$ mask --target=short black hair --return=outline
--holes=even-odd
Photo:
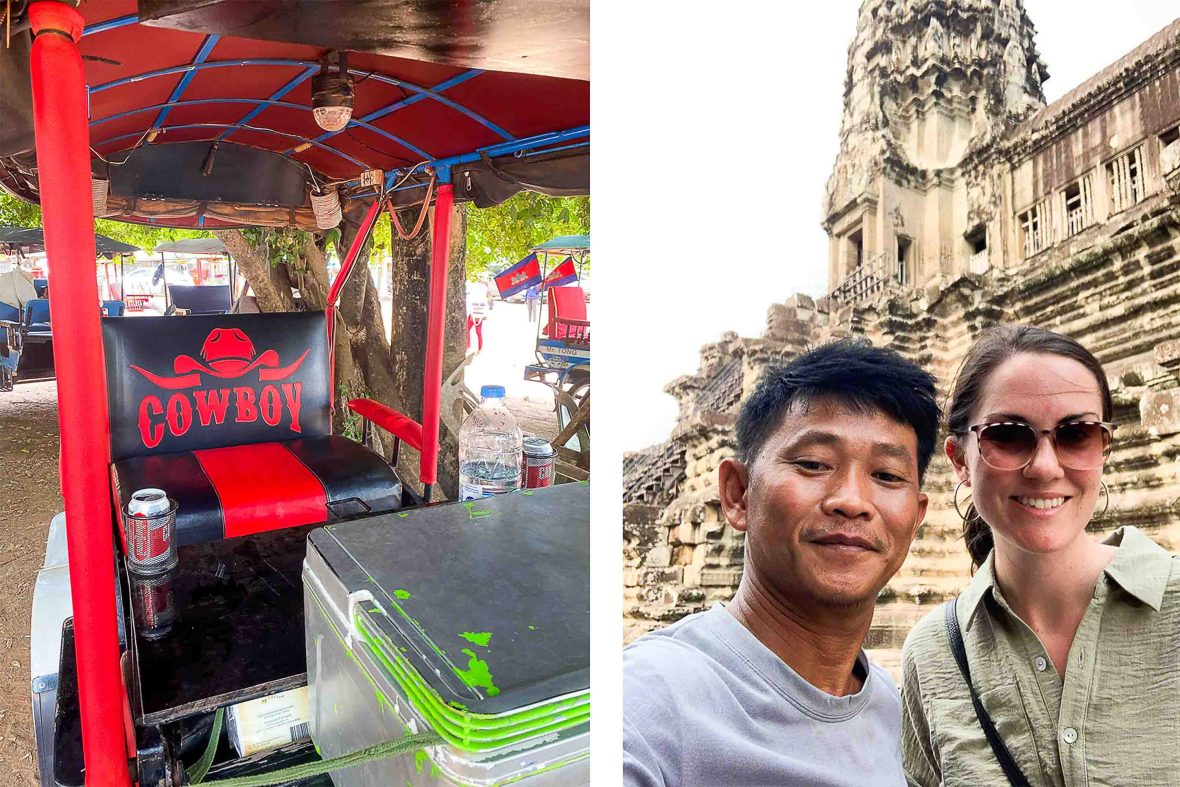
[[[911,427],[917,437],[919,482],[923,477],[935,447],[941,415],[936,396],[935,377],[891,349],[876,347],[863,340],[840,340],[811,349],[781,366],[769,368],[741,407],[737,424],[738,459],[751,464],[792,406],[822,399],[833,400],[856,412],[879,411],[899,423]]]

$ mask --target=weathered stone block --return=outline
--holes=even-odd
[[[642,584],[649,587],[664,583],[681,583],[683,578],[683,569],[679,568],[648,568],[643,571],[642,578]]]
[[[705,595],[704,591],[698,588],[687,588],[680,591],[677,597],[677,604],[697,604],[705,601]]]
[[[1157,363],[1166,368],[1173,369],[1180,365],[1180,340],[1172,340],[1159,343],[1155,347],[1155,355]]]
[[[1144,427],[1154,436],[1166,436],[1180,433],[1180,389],[1172,389],[1163,391],[1150,391],[1142,398],[1140,405],[1141,419]]]
[[[658,506],[638,504],[628,504],[623,507],[623,522],[639,525],[653,525],[657,522],[662,509]]]
[[[666,567],[670,565],[672,552],[671,548],[667,546],[658,546],[653,548],[648,552],[645,565],[652,568],[659,567]]]
[[[701,587],[737,586],[740,582],[742,571],[731,569],[706,569],[701,571]]]

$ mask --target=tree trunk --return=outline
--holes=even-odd
[[[420,421],[422,416],[429,287],[430,240],[434,216],[431,208],[431,222],[414,240],[402,240],[394,232],[392,250],[394,263],[392,273],[394,316],[390,352],[397,386],[404,394],[405,413]],[[452,212],[451,223],[443,368],[444,382],[466,357],[466,326],[465,267],[466,212],[463,206],[457,204]],[[458,449],[457,432],[447,428],[448,413],[444,411],[439,430],[440,447],[438,473],[439,490],[448,499],[456,499],[458,487]],[[420,456],[414,449],[403,449],[399,463],[399,472],[404,480],[413,479],[415,487],[419,488]],[[417,208],[399,210],[399,219],[404,227],[410,227],[417,218]]]
[[[372,398],[420,421],[422,416],[423,377],[426,342],[426,308],[429,290],[430,228],[424,228],[418,237],[408,243],[394,236],[393,255],[394,324],[392,346],[386,338],[377,288],[367,265],[371,243],[361,250],[353,271],[340,293],[337,307],[333,432],[359,439],[361,422],[344,407],[348,398]],[[254,292],[261,312],[292,311],[296,307],[291,288],[298,287],[307,309],[324,310],[330,286],[323,244],[311,235],[280,235],[291,230],[263,230],[257,243],[237,229],[214,233],[225,243]],[[465,358],[465,211],[456,205],[451,221],[451,245],[443,371],[444,380]],[[454,499],[458,489],[457,435],[440,424],[439,490],[445,498]],[[354,205],[345,212],[338,252],[342,259],[358,231],[368,205]],[[403,480],[420,490],[418,452],[404,447],[398,469]],[[288,242],[286,260],[270,259],[272,238],[298,239],[293,260]],[[374,429],[381,450],[389,457],[392,443],[380,429]],[[411,219],[399,213],[405,227],[417,219],[417,209],[410,209]]]
[[[285,265],[274,265],[268,258],[268,244],[254,245],[238,230],[218,230],[213,233],[223,242],[252,288],[261,312],[293,311],[295,306],[288,269]],[[269,230],[263,230],[264,237],[269,237]]]

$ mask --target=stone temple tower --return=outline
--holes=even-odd
[[[823,225],[829,236],[829,289],[835,301],[850,303],[894,287],[923,288],[940,275],[949,276],[987,269],[987,234],[983,225],[970,227],[962,162],[970,153],[1007,132],[1045,104],[1041,85],[1049,75],[1035,48],[1033,26],[1019,0],[863,0],[856,33],[849,50],[840,135],[842,144],[823,198]]]

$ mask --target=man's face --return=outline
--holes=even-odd
[[[900,567],[927,507],[927,497],[919,491],[916,435],[912,429],[877,411],[857,413],[838,403],[823,399],[793,406],[748,468],[732,459],[721,471],[722,503],[733,527],[746,531],[747,570],[754,569],[752,580],[762,583],[778,597],[806,600],[826,606],[849,606],[871,602]]]

